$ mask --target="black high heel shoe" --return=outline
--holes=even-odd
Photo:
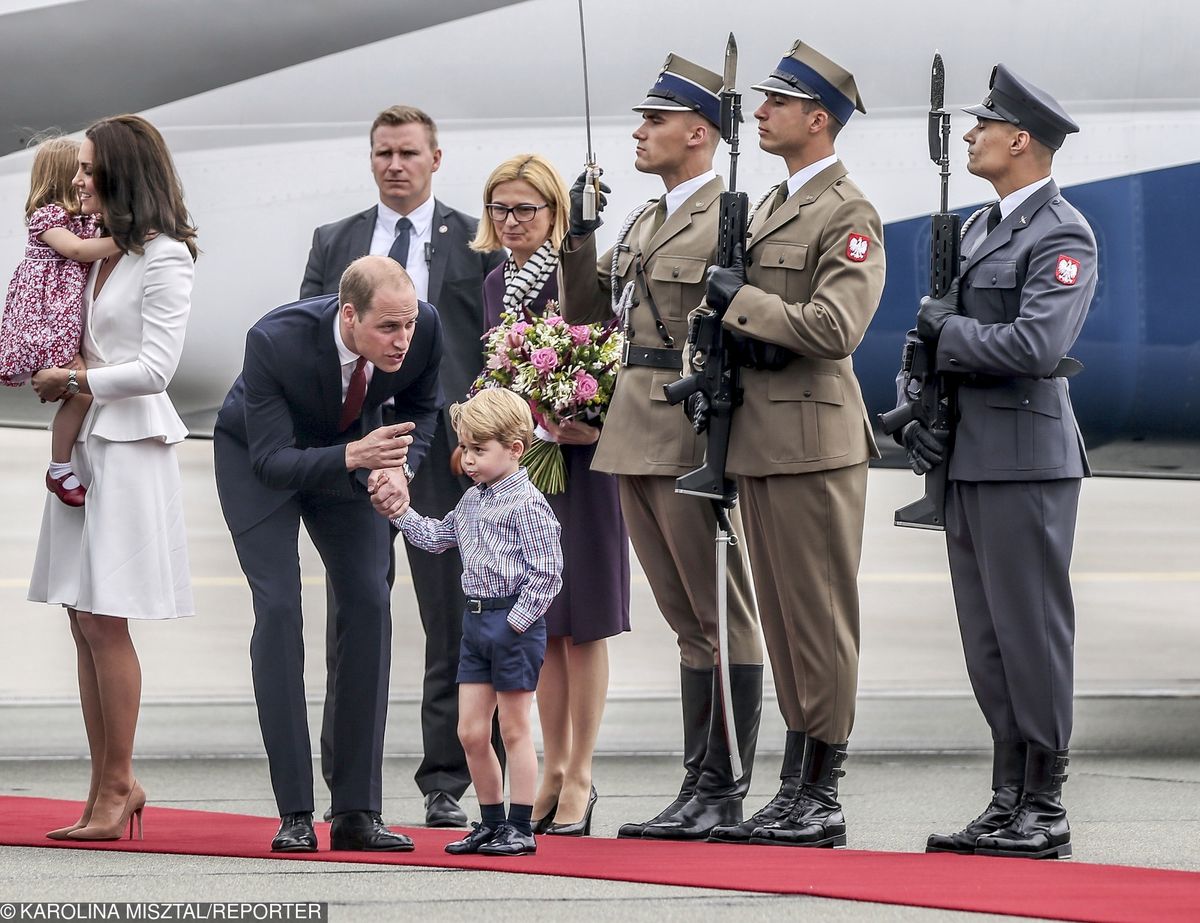
[[[589,797],[583,817],[579,822],[567,824],[551,824],[543,831],[546,835],[569,836],[590,836],[593,810],[598,799],[598,794],[593,784],[590,791]]]
[[[550,808],[545,815],[533,822],[532,832],[536,835],[540,835],[546,833],[553,824],[555,818],[558,805],[557,798],[554,803]]]

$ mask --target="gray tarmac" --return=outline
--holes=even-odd
[[[1076,728],[1067,793],[1077,861],[1200,870],[1200,482],[1105,478],[1084,484],[1073,573],[1078,617]],[[893,528],[891,510],[919,494],[919,481],[902,470],[871,473],[862,573],[862,659],[858,716],[843,788],[852,848],[919,852],[929,831],[956,827],[977,813],[987,796],[989,737],[972,701],[958,642],[941,536]],[[988,917],[888,905],[503,873],[0,847],[0,900],[328,900],[332,919],[541,919],[782,919],[813,912],[831,920],[938,920]],[[145,676],[137,771],[154,805],[274,815],[251,692],[247,647],[252,623],[248,593],[218,510],[212,478],[211,442],[191,439],[180,447],[198,617],[170,623],[136,623],[134,630]],[[79,799],[86,791],[88,767],[74,684],[72,645],[60,612],[24,600],[45,493],[41,481],[49,434],[31,430],[0,430],[0,770],[0,793]],[[600,794],[594,833],[610,837],[623,821],[650,816],[672,797],[678,782],[677,652],[640,571],[634,568],[632,632],[610,642],[612,685],[593,775]],[[408,574],[401,572],[395,590],[393,664],[385,769],[385,818],[392,824],[416,825],[424,814],[412,777],[420,750],[418,714],[423,641]],[[322,691],[324,606],[320,562],[307,542],[301,549],[309,655],[305,674],[315,742]],[[772,795],[784,731],[769,688],[751,803]]]

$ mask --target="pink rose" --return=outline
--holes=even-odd
[[[545,323],[547,326],[556,327],[565,323],[562,317],[557,315],[552,315],[545,318]]]
[[[598,393],[598,382],[594,377],[586,373],[581,373],[576,375],[575,399],[581,403],[591,400]]]
[[[586,344],[590,341],[591,332],[589,327],[585,325],[571,325],[568,329],[573,343],[578,346]]]
[[[523,320],[514,324],[511,329],[511,332],[518,334],[522,334],[532,326]]]
[[[558,364],[558,357],[556,351],[552,348],[548,347],[543,347],[532,352],[530,359],[533,366],[541,372],[545,372],[554,369]]]

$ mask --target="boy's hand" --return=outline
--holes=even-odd
[[[516,634],[520,635],[524,633],[524,630],[520,627],[510,618],[506,620],[508,625]]]
[[[402,516],[410,507],[408,481],[402,468],[373,470],[368,479],[368,488],[372,505],[381,515],[390,520]]]

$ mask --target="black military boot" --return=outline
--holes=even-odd
[[[976,842],[980,836],[993,833],[1003,828],[1012,820],[1021,798],[1025,771],[1027,745],[1022,741],[995,741],[994,745],[993,762],[993,797],[983,812],[959,831],[949,834],[932,834],[927,838],[926,853],[946,852],[962,854],[975,854]]]
[[[719,672],[714,670],[712,695],[714,703],[708,736],[706,753],[693,797],[672,816],[646,826],[642,838],[688,840],[706,839],[715,826],[738,824],[742,819],[742,804],[749,789],[761,714],[763,665],[759,664],[731,664],[730,669],[730,688],[739,755],[742,763],[742,776],[736,780],[733,776],[722,708]]]
[[[709,834],[708,842],[748,843],[754,830],[781,818],[789,812],[801,786],[801,776],[806,737],[803,732],[788,730],[786,736],[784,753],[780,774],[781,783],[778,793],[762,808],[749,818],[738,824],[715,827]]]
[[[654,817],[642,823],[627,823],[620,826],[617,838],[640,838],[646,826],[665,820],[673,816],[693,796],[707,748],[709,727],[713,708],[712,692],[714,668],[694,669],[681,664],[681,695],[683,722],[683,752],[684,778],[676,799]]]
[[[1013,819],[1002,829],[979,838],[976,845],[975,855],[1018,857],[1040,859],[1071,858],[1072,852],[1067,814],[1061,802],[1062,783],[1068,778],[1065,771],[1069,761],[1068,750],[1052,750],[1029,742],[1025,769],[1023,794]]]
[[[809,735],[805,752],[802,775],[802,786],[788,814],[778,820],[753,830],[750,844],[836,848],[844,848],[846,844],[846,826],[841,806],[838,800],[838,780],[845,772],[840,768],[847,755],[847,743],[829,744]]]

